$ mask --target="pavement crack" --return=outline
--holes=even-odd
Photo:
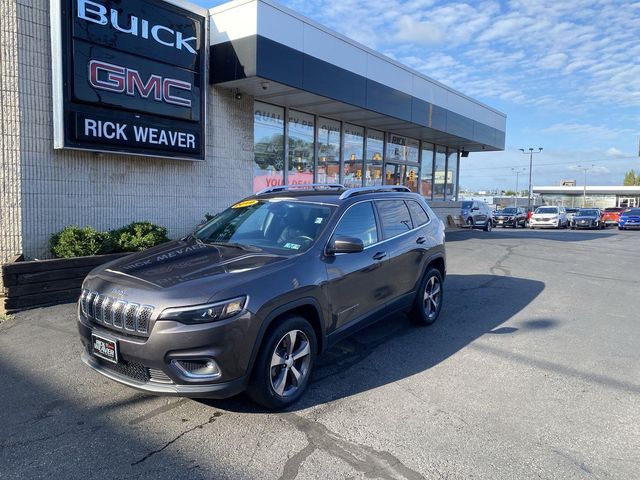
[[[167,442],[161,447],[157,449],[150,452],[140,459],[130,464],[134,466],[141,464],[154,455],[163,451],[171,445],[180,439],[187,434],[192,432],[198,429],[202,429],[205,426],[211,424],[216,421],[217,418],[224,414],[217,412],[206,421],[182,432],[171,440]]]
[[[345,440],[322,424],[295,414],[285,414],[284,418],[307,437],[308,444],[304,449],[297,453],[286,462],[280,480],[294,480],[298,474],[300,467],[314,451],[321,450],[339,459],[344,461],[357,471],[368,478],[379,478],[385,480],[393,480],[397,479],[412,480],[425,479],[421,474],[403,464],[402,461],[389,452],[376,450],[371,447]]]
[[[501,272],[503,276],[511,276],[511,270],[504,267],[503,264],[510,256],[514,254],[513,250],[518,246],[513,245],[511,246],[503,245],[499,245],[506,248],[507,252],[497,260],[494,264],[490,269],[492,274],[497,275]]]
[[[145,414],[135,418],[129,422],[129,425],[135,425],[141,423],[154,417],[162,414],[179,407],[189,400],[184,398],[176,402],[172,402],[154,409],[149,412]]]

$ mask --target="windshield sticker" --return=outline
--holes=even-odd
[[[315,220],[315,224],[320,224],[322,223],[324,219],[321,217],[317,217]]]
[[[290,243],[286,243],[284,246],[284,248],[288,248],[291,249],[296,250],[300,249],[301,245],[297,244]]]
[[[258,200],[245,200],[247,201],[243,201],[232,206],[233,209],[235,209],[247,207],[252,206],[258,203]]]

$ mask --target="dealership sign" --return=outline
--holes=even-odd
[[[54,148],[70,148],[175,158],[204,159],[206,71],[205,10],[199,13],[185,8],[176,1],[146,0],[55,0],[51,2],[54,105]]]

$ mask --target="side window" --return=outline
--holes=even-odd
[[[368,201],[354,205],[348,209],[339,222],[334,232],[333,236],[348,236],[361,239],[365,247],[378,242],[378,238],[376,222],[372,202]]]
[[[403,200],[382,200],[376,202],[382,226],[383,237],[386,239],[393,237],[411,230],[414,227],[408,209]]]
[[[429,222],[429,217],[423,208],[418,202],[414,201],[406,201],[410,211],[414,226],[416,227],[425,224]]]

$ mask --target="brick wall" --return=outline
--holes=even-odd
[[[51,234],[70,224],[87,225],[102,229],[115,228],[135,220],[148,220],[168,228],[170,238],[184,235],[203,218],[205,213],[214,213],[252,192],[253,101],[248,95],[238,102],[228,90],[210,88],[208,98],[207,154],[204,162],[179,161],[53,149],[49,15],[49,0],[0,0],[2,4],[2,85],[6,83],[12,88],[7,97],[15,106],[4,113],[4,90],[3,99],[2,128],[14,133],[15,141],[9,145],[8,155],[3,149],[3,186],[1,211],[3,220],[10,210],[5,207],[5,196],[21,207],[12,214],[13,235],[10,241],[4,237],[4,222],[0,248],[3,258],[22,249],[27,258],[45,258],[50,256],[48,242]],[[4,162],[13,162],[13,177],[8,179]],[[5,191],[5,182],[15,183],[15,190]],[[19,64],[19,76],[16,81],[12,67]],[[9,137],[3,132],[1,141],[7,142]],[[18,118],[17,101],[21,105]],[[22,232],[22,246],[20,242],[20,224]],[[17,179],[22,178],[22,190]]]
[[[20,135],[21,123],[18,92],[18,28],[17,10],[15,0],[0,0],[0,263],[4,263],[11,256],[22,251],[21,236],[21,212],[20,208],[21,194]]]

